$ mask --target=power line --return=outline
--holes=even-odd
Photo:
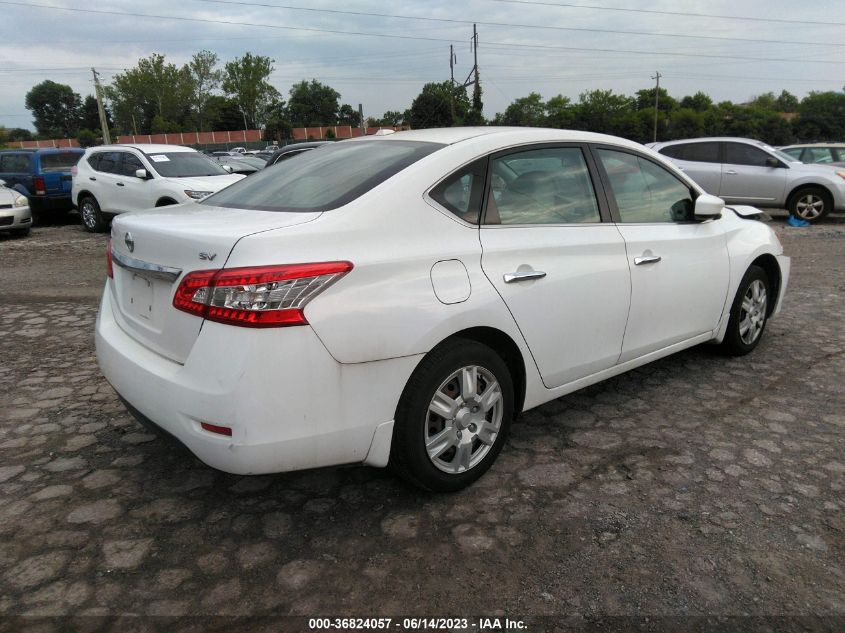
[[[568,8],[625,12],[662,15],[732,20],[776,23],[780,23],[792,25],[799,24],[819,26],[845,26],[844,22],[816,21],[790,19],[766,18],[747,16],[736,16],[687,12],[644,9],[638,9],[567,3],[550,2],[539,0],[487,0],[487,1],[513,4],[546,6],[560,8]]]
[[[20,2],[9,0],[0,0],[0,5],[10,5],[94,14],[113,15],[124,17],[136,17],[178,21],[218,24],[298,31],[376,37],[394,39],[447,42],[454,41],[449,39],[386,33],[376,33],[356,31],[345,31],[334,29],[322,29],[310,27],[298,27],[270,24],[262,24],[237,21],[137,13],[65,7],[51,5]],[[511,47],[526,49],[559,50],[611,53],[623,53],[632,55],[689,57],[696,58],[760,61],[766,62],[777,61],[787,63],[796,63],[801,61],[789,58],[767,58],[732,55],[720,55],[697,53],[661,52],[623,49],[576,47],[499,42],[488,42],[486,46]],[[845,61],[818,60],[816,64],[845,64]]]
[[[782,45],[784,41],[775,39],[762,39],[707,35],[669,33],[608,29],[584,27],[565,27],[561,26],[495,22],[475,20],[464,20],[452,18],[443,18],[424,16],[414,16],[371,12],[318,8],[276,4],[242,0],[194,0],[194,1],[225,5],[248,6],[310,12],[357,16],[364,17],[373,17],[466,25],[475,24],[494,27],[538,29],[574,32],[582,32],[621,35],[640,35],[654,37],[665,37],[689,39],[698,39],[722,41],[734,41],[777,44]],[[836,46],[840,43],[828,42],[807,42],[811,45],[827,45]]]

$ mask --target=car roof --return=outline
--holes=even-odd
[[[197,152],[194,149],[184,146],[179,145],[159,144],[126,143],[128,144],[120,144],[102,145],[89,148],[89,150],[104,151],[116,151],[130,148],[138,150],[147,154],[160,153],[187,152]]]
[[[835,143],[837,142],[820,142],[818,143],[810,143],[794,144],[783,146],[779,149],[797,148],[818,147],[845,147],[845,142]]]
[[[427,129],[402,131],[382,136],[369,135],[342,142],[376,141],[380,142],[417,141],[437,143],[451,145],[483,136],[499,136],[503,143],[536,142],[580,142],[603,143],[641,149],[641,144],[614,136],[584,131],[548,128],[493,126],[478,127],[433,128]]]
[[[662,147],[682,143],[715,142],[737,142],[762,146],[769,146],[768,144],[762,141],[755,139],[740,137],[698,137],[700,138],[679,139],[670,141],[666,141],[648,144],[649,147]]]
[[[51,147],[49,148],[8,148],[0,150],[0,153],[12,153],[45,154],[66,152],[77,153],[84,153],[85,149],[76,147]]]

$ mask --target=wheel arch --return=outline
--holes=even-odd
[[[175,205],[179,203],[170,196],[162,196],[155,202],[155,207]]]
[[[827,194],[832,204],[834,201],[834,195],[830,188],[826,185],[815,182],[805,182],[794,186],[791,190],[790,190],[785,199],[786,206],[788,207],[791,203],[796,194],[805,189],[812,189],[814,188],[823,190]]]
[[[460,338],[472,340],[482,344],[490,348],[500,356],[510,370],[514,388],[514,417],[518,416],[522,411],[524,404],[526,392],[526,370],[524,358],[516,342],[506,333],[498,329],[486,326],[478,326],[456,332],[440,342],[438,346],[454,338]]]
[[[749,266],[758,266],[764,270],[769,280],[770,285],[769,290],[771,294],[771,300],[767,302],[767,317],[771,315],[777,304],[782,284],[782,273],[775,257],[769,253],[765,253],[754,259]]]
[[[88,190],[80,190],[76,197],[76,203],[77,209],[81,201],[84,197],[92,197],[96,200],[96,196]]]

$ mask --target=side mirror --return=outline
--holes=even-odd
[[[137,169],[134,174],[136,178],[147,180],[150,176],[146,169]]]
[[[4,180],[0,179],[0,186],[6,186],[6,182]]]
[[[725,206],[725,202],[721,198],[708,194],[702,194],[695,199],[694,212],[695,219],[700,220],[714,219],[720,217]]]
[[[777,158],[771,157],[767,157],[765,162],[767,167],[773,168],[777,168],[782,166],[782,164]]]
[[[223,169],[229,173],[230,174],[234,173],[234,169],[232,166],[228,165],[222,165]]]

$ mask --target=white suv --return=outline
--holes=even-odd
[[[83,224],[89,232],[105,231],[110,216],[125,212],[136,211],[201,199],[241,179],[242,175],[233,174],[202,154],[190,148],[173,145],[133,144],[99,146],[88,149],[73,171],[72,198],[80,211]]]

